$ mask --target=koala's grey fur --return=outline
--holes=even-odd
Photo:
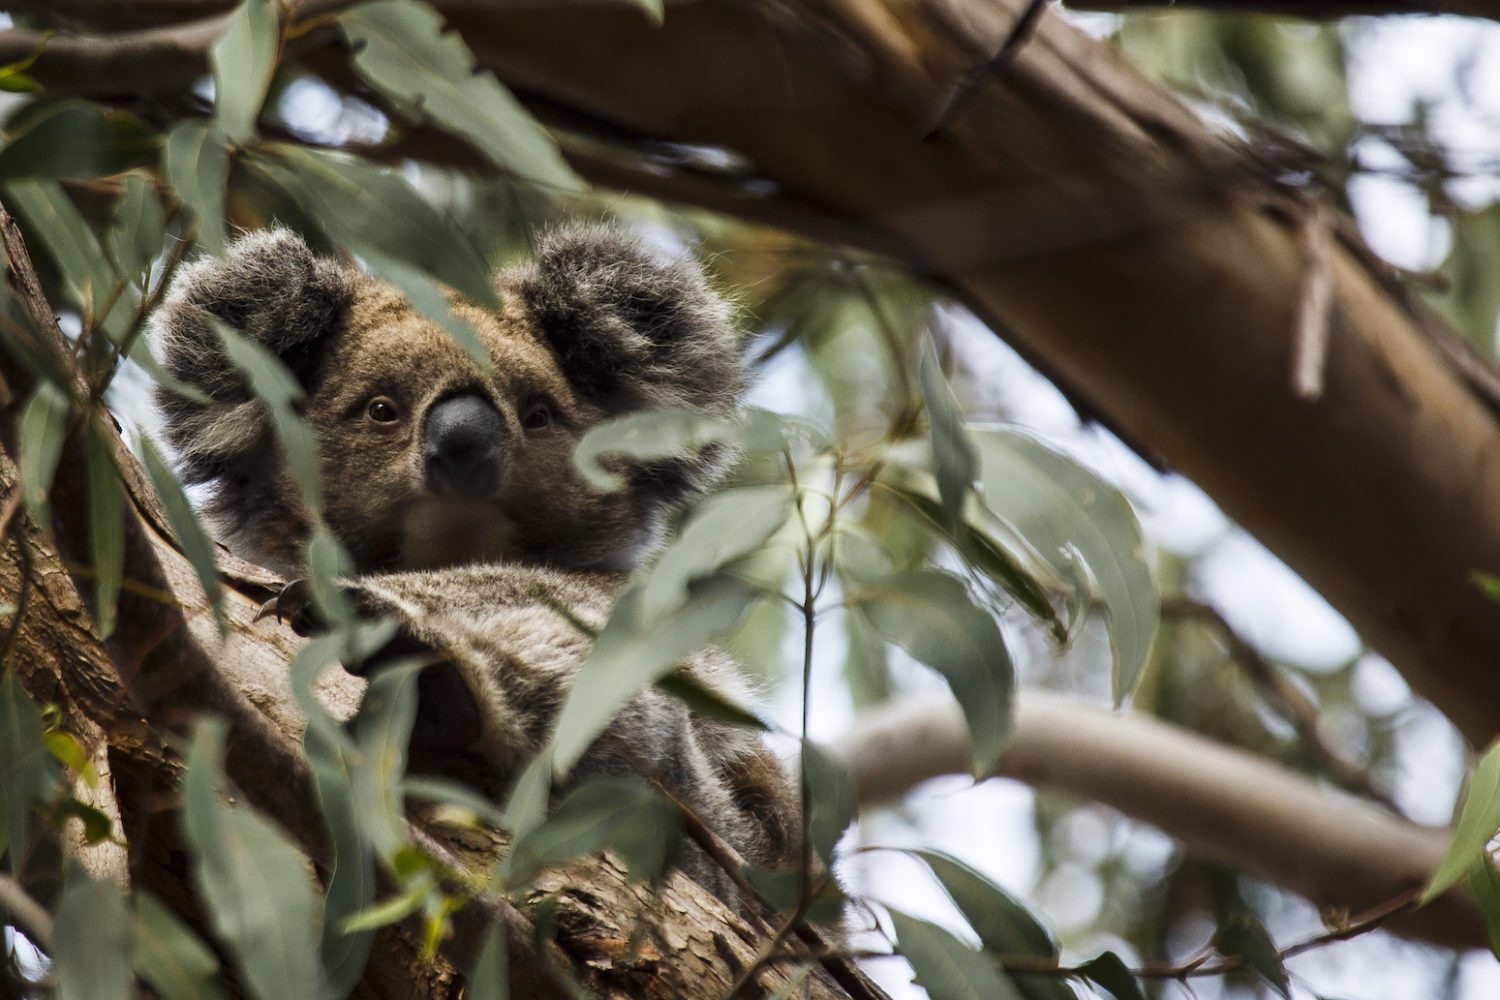
[[[212,490],[205,511],[235,553],[295,577],[302,573],[309,518],[285,467],[269,416],[230,362],[208,315],[234,327],[284,361],[306,390],[301,410],[320,442],[324,519],[354,557],[359,574],[347,588],[366,614],[395,614],[407,639],[439,653],[446,663],[424,673],[415,746],[483,759],[488,792],[499,796],[545,740],[589,641],[557,608],[598,626],[607,617],[626,570],[654,540],[662,515],[716,474],[720,456],[708,453],[620,466],[628,486],[611,494],[590,489],[575,473],[570,459],[578,437],[602,420],[650,407],[692,407],[718,415],[733,412],[745,385],[742,346],[724,304],[691,261],[664,262],[638,243],[608,228],[566,228],[542,239],[535,262],[495,276],[501,310],[490,312],[456,299],[453,313],[473,328],[494,362],[482,370],[448,335],[410,306],[395,290],[340,263],[318,258],[291,232],[260,232],[234,242],[225,260],[204,260],[185,270],[154,322],[157,355],[170,374],[207,395],[207,403],[162,391],[159,401],[186,480]],[[763,863],[787,862],[796,848],[794,795],[778,763],[757,737],[693,716],[677,701],[649,688],[629,704],[583,759],[574,776],[628,772],[652,777],[693,806],[745,857]],[[495,412],[495,446],[503,461],[493,492],[466,499],[435,495],[423,475],[428,413],[454,397],[478,399]],[[732,662],[708,651],[687,666],[704,683],[734,698],[742,693]],[[705,858],[690,851],[688,873],[729,900],[734,890]]]

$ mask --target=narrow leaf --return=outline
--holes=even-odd
[[[620,490],[626,485],[615,463],[620,459],[644,461],[697,455],[706,446],[723,443],[732,437],[733,427],[725,420],[693,410],[658,409],[635,413],[598,425],[585,434],[576,447],[573,458],[574,466],[590,485],[600,490]]]
[[[115,206],[106,242],[116,268],[123,275],[140,278],[137,286],[144,289],[151,264],[160,253],[165,236],[165,223],[160,201],[152,184],[139,172],[126,176],[124,190]]]
[[[1476,763],[1469,780],[1453,837],[1421,898],[1423,904],[1429,902],[1454,885],[1483,853],[1487,844],[1500,828],[1500,739],[1490,745]]]
[[[501,169],[538,183],[573,191],[582,191],[584,184],[561,157],[554,141],[488,70],[476,70],[475,58],[457,32],[442,33],[443,19],[430,5],[414,0],[377,0],[359,5],[337,19],[354,53],[351,62],[366,82],[414,118],[432,120],[466,139]]]
[[[134,115],[81,100],[68,99],[34,105],[7,126],[5,142],[0,151],[0,181],[24,178],[85,179],[116,174],[155,161],[161,140],[144,121]]]
[[[0,803],[4,817],[3,843],[8,846],[8,860],[11,871],[19,874],[27,858],[35,807],[47,802],[55,795],[62,776],[60,767],[49,751],[45,742],[43,721],[36,707],[20,686],[13,671],[0,671]]]
[[[53,974],[57,981],[57,1000],[127,1000],[135,994],[131,972],[132,931],[123,896],[118,885],[110,880],[94,880],[76,866],[70,866],[70,872],[55,915],[52,944]]]
[[[381,668],[370,683],[353,724],[358,764],[351,776],[353,803],[360,829],[381,858],[389,858],[405,845],[402,781],[405,774],[409,744],[417,710],[417,676],[424,664],[420,662],[398,662]]]
[[[11,180],[4,185],[4,203],[26,221],[28,235],[34,237],[52,260],[63,280],[67,301],[78,309],[87,329],[100,326],[116,342],[128,329],[134,313],[135,298],[121,287],[123,282],[104,253],[86,220],[59,183],[50,179]],[[102,317],[99,312],[108,302],[114,302]]]
[[[1242,913],[1233,916],[1216,930],[1212,943],[1221,954],[1238,959],[1249,969],[1256,973],[1274,988],[1282,997],[1290,998],[1289,979],[1278,952],[1268,933],[1258,920],[1248,914]]]
[[[735,629],[750,605],[761,595],[730,578],[717,577],[694,584],[689,600],[674,612],[654,622],[647,622],[641,610],[643,589],[639,584],[628,587],[619,600],[574,681],[561,710],[553,738],[554,766],[560,774],[568,771],[619,710],[644,687],[660,679],[684,659]]]
[[[465,1000],[509,1000],[508,954],[504,927],[494,922],[486,932],[468,977]]]
[[[930,922],[887,908],[898,939],[898,949],[910,962],[919,984],[925,988],[931,1000],[1022,1000],[1013,985],[993,965],[989,958],[960,941],[947,931]]]
[[[831,865],[834,850],[839,840],[857,816],[858,804],[853,780],[838,760],[811,741],[803,739],[801,756],[802,778],[806,785],[807,814],[805,824],[807,843],[825,865]]]
[[[137,887],[133,892],[135,914],[133,963],[136,970],[164,1000],[222,1000],[224,994],[218,979],[219,965],[211,950],[195,933],[153,895]]]
[[[333,241],[376,266],[377,262],[398,261],[452,288],[477,305],[493,308],[499,304],[485,264],[464,233],[420,196],[400,173],[354,156],[278,143],[263,143],[241,161],[263,177],[301,207]]]
[[[66,436],[69,411],[68,398],[64,392],[49,382],[38,383],[22,412],[18,445],[18,468],[24,501],[31,516],[39,525],[50,525],[49,495]]]
[[[233,143],[245,144],[255,137],[255,125],[272,78],[279,42],[279,25],[275,4],[268,0],[245,0],[231,15],[226,29],[209,51],[215,84],[216,124]]]
[[[943,675],[963,709],[971,737],[974,775],[987,774],[1009,737],[1014,680],[1012,664],[996,622],[989,613],[975,605],[961,579],[934,569],[893,574],[851,595],[850,603],[860,609],[882,636]]]
[[[678,607],[687,599],[689,584],[716,572],[729,563],[761,549],[774,533],[782,527],[790,510],[791,492],[786,486],[747,486],[723,491],[712,496],[697,506],[689,520],[649,571],[642,596],[642,612],[646,620],[653,620]]]
[[[1079,575],[1072,561],[1080,558],[1092,577],[1107,613],[1113,657],[1113,695],[1118,703],[1134,688],[1149,658],[1159,618],[1159,600],[1144,553],[1145,542],[1135,514],[1122,494],[1071,460],[1055,453],[1024,434],[991,428],[974,435],[981,456],[986,505],[1016,529],[1065,580]]]
[[[219,793],[226,727],[222,722],[211,720],[200,724],[189,748],[183,791],[183,814],[194,884],[205,900],[216,935],[233,958],[249,992],[259,1000],[316,1000],[324,990],[318,957],[319,925],[323,914],[320,900],[311,883],[308,863],[279,829],[244,805],[230,801]]]
[[[217,124],[196,120],[186,120],[175,126],[168,134],[164,152],[164,169],[179,201],[189,209],[198,220],[196,242],[211,254],[221,254],[225,248],[226,234],[224,214],[230,165],[229,156],[229,138]]]
[[[124,535],[125,499],[122,485],[114,461],[111,438],[114,432],[102,426],[102,417],[96,416],[88,422],[84,444],[89,506],[90,546],[95,576],[96,598],[95,608],[97,627],[101,638],[107,638],[114,631],[124,568]]]
[[[223,590],[214,556],[213,544],[158,447],[150,437],[143,433],[140,437],[140,456],[170,525],[194,571],[212,610],[220,635],[227,635],[228,623],[222,602]]]
[[[968,493],[972,490],[979,466],[974,447],[967,434],[960,409],[942,374],[932,341],[929,337],[922,346],[919,364],[919,380],[928,416],[935,476],[943,510],[948,520],[955,523],[961,520]]]
[[[1113,951],[1105,951],[1089,962],[1079,967],[1079,971],[1085,978],[1106,990],[1117,1000],[1145,1000],[1145,996],[1135,978],[1123,961]]]
[[[676,808],[659,792],[637,778],[603,778],[587,781],[570,792],[548,818],[514,842],[502,866],[508,887],[528,884],[546,870],[598,852],[611,851],[626,864],[630,880],[658,880],[664,875],[681,840],[681,818]]]

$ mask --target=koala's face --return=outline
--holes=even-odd
[[[690,260],[665,260],[615,229],[567,227],[542,237],[535,260],[495,276],[502,307],[494,313],[459,302],[452,308],[479,336],[493,364],[478,366],[443,330],[417,312],[393,289],[334,260],[316,257],[298,237],[284,229],[250,234],[233,244],[224,260],[205,259],[186,268],[155,319],[154,340],[164,367],[199,392],[193,397],[159,393],[166,431],[187,482],[213,486],[206,512],[236,553],[292,576],[301,571],[309,525],[300,492],[289,480],[269,417],[225,353],[208,316],[230,325],[280,358],[306,388],[303,410],[320,440],[325,519],[363,572],[513,559],[573,569],[627,569],[654,535],[662,514],[712,477],[722,456],[706,452],[619,464],[626,488],[607,494],[588,488],[574,471],[571,457],[582,434],[603,420],[650,408],[687,408],[718,415],[732,412],[745,385],[741,344],[723,303]]]
[[[325,515],[331,529],[355,556],[360,570],[425,568],[483,561],[515,560],[579,568],[623,568],[645,538],[636,537],[652,520],[634,507],[630,493],[602,493],[587,486],[575,472],[571,458],[580,436],[604,417],[602,408],[576,393],[523,303],[508,295],[499,315],[459,304],[454,311],[475,330],[493,362],[483,371],[448,334],[421,315],[391,289],[371,282],[357,296],[344,325],[327,343],[318,376],[309,389],[305,414],[317,432],[323,463]]]

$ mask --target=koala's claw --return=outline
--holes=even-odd
[[[323,625],[313,605],[311,588],[307,579],[297,579],[290,582],[274,597],[262,604],[255,617],[256,621],[273,614],[279,622],[286,622],[300,636],[307,637],[320,630]]]

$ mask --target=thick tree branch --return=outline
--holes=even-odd
[[[1139,715],[1111,713],[1056,694],[1028,690],[1018,697],[1012,739],[991,773],[1100,802],[1161,829],[1193,851],[1265,877],[1334,912],[1357,912],[1424,886],[1444,852],[1451,832],[1410,823],[1348,794],[1292,774],[1260,758]],[[834,748],[856,782],[862,803],[892,799],[929,777],[970,772],[970,741],[960,708],[949,700],[896,704],[860,720]],[[1391,930],[1453,946],[1482,947],[1486,942],[1483,919],[1467,896],[1454,890],[1428,907],[1392,922]]]

